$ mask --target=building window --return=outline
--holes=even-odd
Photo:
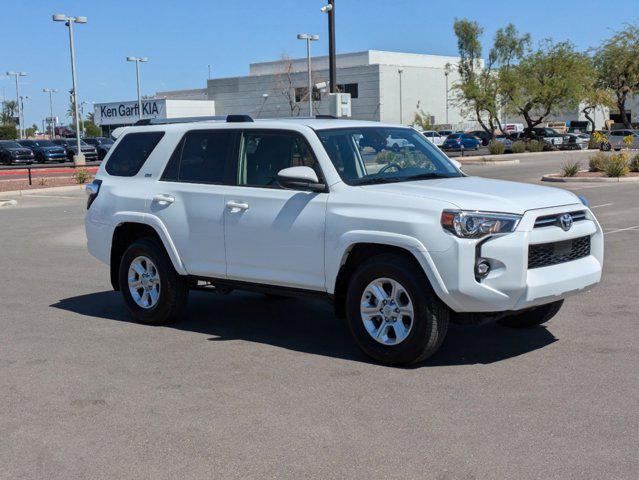
[[[307,93],[308,91],[308,87],[295,87],[295,102],[301,102],[308,101],[308,97]],[[321,101],[321,94],[319,90],[313,85],[313,101]]]
[[[358,84],[356,83],[350,83],[346,84],[338,84],[337,87],[338,91],[342,93],[348,93],[350,94],[352,99],[354,99],[358,98]]]

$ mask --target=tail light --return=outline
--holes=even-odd
[[[99,193],[101,184],[102,184],[102,180],[98,179],[94,179],[92,183],[86,185],[85,190],[88,196],[87,201],[87,210],[88,210],[97,197]]]

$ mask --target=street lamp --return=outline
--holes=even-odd
[[[30,99],[30,97],[28,96],[21,96],[19,97],[20,101],[20,111],[21,113],[20,124],[22,127],[22,137],[26,137],[26,130],[24,127],[24,101]]]
[[[400,68],[399,70],[398,68],[399,80],[399,104],[400,120],[400,124],[403,124],[403,104],[402,83],[402,75],[404,71],[404,69]]]
[[[328,4],[321,8],[321,12],[326,13],[328,18],[329,51],[329,84],[331,93],[336,93],[337,89],[336,70],[335,35],[335,0],[328,0]]]
[[[55,139],[55,130],[56,124],[55,119],[53,115],[52,98],[52,94],[58,92],[58,90],[56,89],[47,88],[43,88],[42,91],[49,94],[50,106],[50,118],[49,122],[52,128],[51,131],[53,139],[54,137]]]
[[[449,75],[453,69],[451,65],[448,61],[444,67],[445,80],[446,96],[445,95],[446,102],[445,107],[446,111],[445,114],[447,129],[449,125],[449,84],[448,79],[449,81]]]
[[[76,135],[77,153],[74,157],[74,161],[75,165],[85,165],[85,159],[81,149],[78,105],[77,96],[77,89],[75,67],[75,54],[74,49],[73,26],[74,23],[81,24],[87,23],[87,18],[83,16],[74,17],[70,17],[63,14],[54,14],[51,20],[58,22],[65,22],[65,24],[68,28],[71,63],[72,83],[74,110]]]
[[[259,118],[264,107],[267,101],[268,101],[269,95],[268,93],[263,93],[262,96],[263,101],[257,114],[257,118]]]
[[[16,104],[19,127],[18,134],[21,139],[23,135],[23,127],[21,117],[20,97],[19,84],[19,77],[27,76],[27,72],[19,72],[10,71],[6,72],[6,76],[15,76],[16,92]]]
[[[139,119],[142,119],[142,105],[140,89],[139,63],[144,63],[148,62],[148,57],[136,57],[130,56],[125,58],[129,62],[135,62],[136,70],[137,93],[138,105],[138,115]]]
[[[313,87],[312,80],[311,57],[311,42],[320,40],[318,35],[304,34],[298,34],[297,39],[306,41],[307,51],[307,58],[308,80],[308,92],[309,112],[309,116],[313,117]]]

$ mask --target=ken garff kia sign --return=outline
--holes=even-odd
[[[131,101],[129,102],[119,102],[95,104],[94,109],[94,117],[96,125],[112,125],[133,124],[140,119],[138,101]],[[166,118],[166,99],[155,99],[153,100],[142,100],[142,118]]]

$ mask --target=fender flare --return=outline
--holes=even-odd
[[[346,261],[353,246],[357,244],[368,243],[392,246],[402,248],[412,253],[426,275],[437,295],[441,298],[447,297],[449,293],[431,257],[423,243],[411,236],[381,231],[356,230],[346,232],[339,237],[336,244],[335,255],[330,257],[327,252],[325,269],[326,273],[326,289],[329,294],[334,294],[337,277],[342,266]]]

